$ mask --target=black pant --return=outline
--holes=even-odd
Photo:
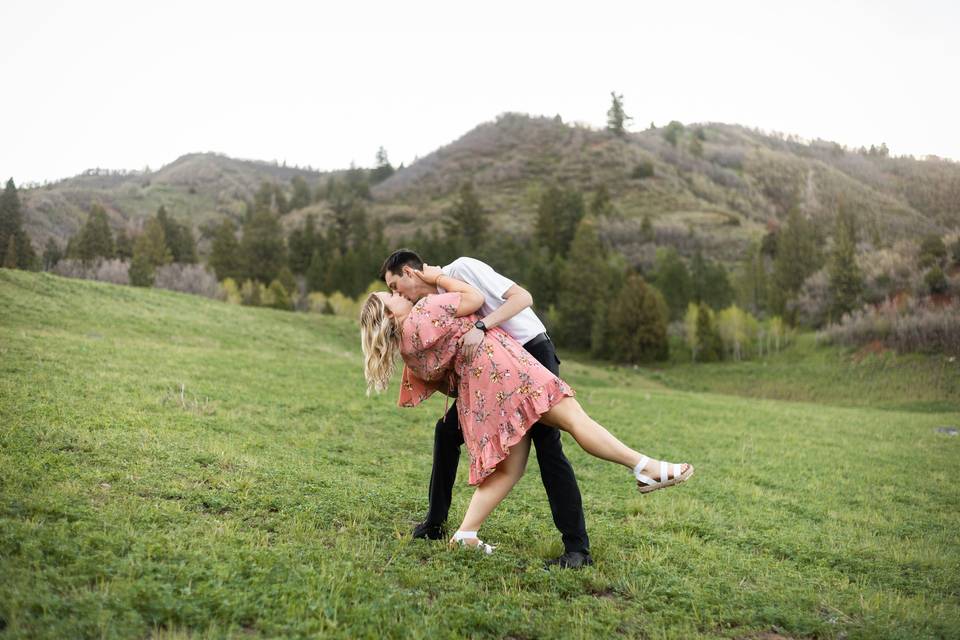
[[[536,422],[529,432],[536,451],[543,484],[546,491],[555,525],[561,533],[566,551],[589,552],[589,541],[586,530],[581,496],[572,467],[562,450],[560,430]],[[459,424],[456,404],[436,423],[432,470],[429,491],[429,508],[426,521],[435,524],[441,524],[446,521],[451,503],[453,490],[463,437]],[[559,374],[559,361],[552,342],[548,340],[531,347],[528,352],[555,375]]]

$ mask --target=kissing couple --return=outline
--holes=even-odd
[[[490,554],[495,548],[477,537],[482,524],[523,475],[532,441],[555,524],[561,533],[566,552],[546,564],[575,569],[592,564],[580,492],[572,467],[562,451],[560,430],[568,432],[582,449],[596,457],[630,468],[642,494],[684,482],[695,472],[693,466],[652,459],[627,446],[589,416],[574,397],[574,391],[558,376],[560,363],[553,344],[531,307],[533,300],[529,292],[477,259],[462,257],[442,268],[425,264],[415,252],[401,248],[386,259],[379,274],[391,292],[373,292],[364,303],[359,317],[367,393],[385,391],[396,368],[397,355],[403,362],[398,405],[413,408],[438,390],[456,400],[436,424],[427,518],[412,531],[415,538],[442,539],[462,444],[466,445],[470,463],[469,484],[477,486],[460,526],[449,541]]]

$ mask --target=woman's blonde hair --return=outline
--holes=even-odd
[[[386,389],[396,366],[396,360],[399,353],[400,339],[399,328],[394,319],[388,312],[384,303],[376,294],[370,294],[363,306],[360,315],[361,339],[364,358],[364,373],[367,384],[367,396],[373,391],[380,393]]]

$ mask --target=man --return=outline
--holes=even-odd
[[[478,289],[484,297],[484,305],[477,314],[482,318],[462,339],[465,355],[469,359],[482,342],[485,331],[498,326],[512,336],[535,358],[555,375],[559,375],[559,359],[544,326],[530,307],[533,301],[530,293],[481,261],[462,256],[442,269],[443,274],[464,281]],[[580,493],[572,467],[562,451],[560,431],[538,423],[530,431],[555,525],[562,534],[565,552],[557,558],[548,561],[547,565],[573,569],[592,565]],[[445,536],[444,527],[449,511],[463,437],[460,429],[455,403],[436,424],[428,512],[425,519],[413,531],[413,538],[441,539]],[[388,256],[381,269],[380,277],[390,289],[414,303],[426,295],[444,291],[427,284],[414,273],[426,268],[420,256],[408,249],[401,249]]]

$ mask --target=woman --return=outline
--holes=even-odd
[[[569,386],[546,369],[500,328],[489,330],[471,362],[459,351],[459,338],[473,327],[477,318],[473,314],[483,305],[482,295],[470,285],[445,275],[429,276],[417,270],[418,277],[448,293],[425,296],[414,305],[400,295],[381,292],[370,294],[361,311],[361,332],[367,393],[385,391],[399,352],[405,364],[401,386],[400,406],[415,406],[437,390],[456,391],[458,414],[470,460],[470,484],[478,485],[463,521],[451,541],[491,553],[494,548],[477,538],[479,527],[523,475],[530,445],[527,432],[536,421],[568,432],[588,454],[632,468],[640,491],[644,493],[683,482],[693,474],[693,466],[655,461],[627,447],[583,411]]]

